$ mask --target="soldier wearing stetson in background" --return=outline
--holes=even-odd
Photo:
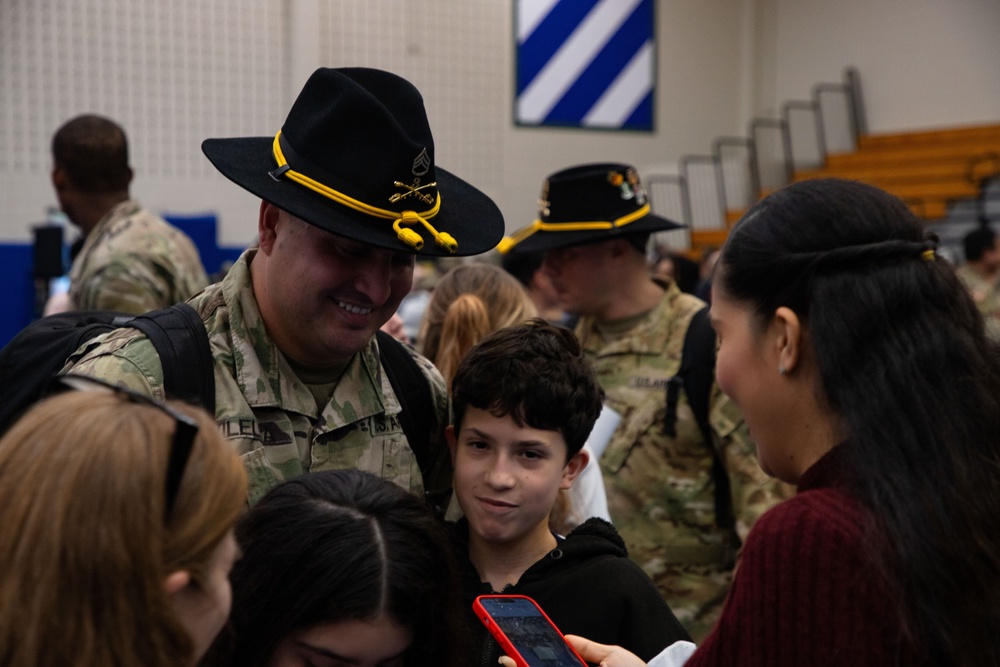
[[[429,459],[420,467],[400,420],[402,399],[396,396],[380,357],[376,331],[391,317],[411,286],[415,255],[454,256],[478,254],[493,248],[503,235],[503,220],[498,208],[486,195],[435,164],[434,145],[420,94],[410,83],[393,74],[371,69],[318,69],[305,84],[280,131],[274,136],[205,140],[202,150],[220,172],[261,199],[258,220],[259,247],[246,251],[223,279],[189,301],[205,322],[215,362],[216,420],[243,457],[250,476],[250,503],[280,482],[307,472],[335,468],[357,468],[382,476],[415,493],[447,491],[451,482],[450,458],[443,434],[450,413],[441,374],[409,347],[429,385],[433,414],[429,416]],[[163,398],[163,368],[148,338],[125,327],[78,351],[71,361],[72,372],[95,376]]]
[[[587,164],[551,174],[543,186],[537,221],[500,242],[501,253],[544,252],[543,270],[548,273],[565,311],[580,316],[576,332],[606,394],[606,405],[621,414],[622,420],[599,459],[612,520],[626,543],[631,558],[651,576],[676,615],[696,641],[703,637],[716,619],[729,584],[740,537],[755,519],[786,494],[786,489],[760,471],[740,416],[713,383],[714,335],[708,323],[703,301],[681,292],[673,282],[654,282],[646,264],[645,251],[651,232],[679,228],[679,224],[653,214],[635,168],[622,164]],[[671,380],[680,373],[682,358],[700,370],[703,382]],[[682,388],[673,390],[673,400],[667,399],[671,383]],[[691,408],[700,399],[701,413]],[[690,327],[693,342],[685,342]]]

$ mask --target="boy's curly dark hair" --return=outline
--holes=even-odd
[[[573,333],[536,318],[524,324],[501,329],[490,335],[469,351],[456,372],[452,385],[452,397],[456,431],[460,431],[465,411],[468,406],[487,411],[496,416],[509,416],[520,426],[526,425],[539,429],[560,431],[567,445],[567,460],[581,450],[602,408],[603,393],[581,351],[580,345]]]

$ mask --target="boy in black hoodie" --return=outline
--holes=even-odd
[[[469,352],[453,378],[452,395],[455,422],[446,433],[455,468],[455,494],[465,516],[453,529],[462,554],[467,554],[466,591],[469,610],[476,595],[495,593],[527,595],[537,601],[563,633],[580,635],[601,643],[622,646],[647,661],[674,641],[690,639],[645,573],[627,557],[626,547],[611,524],[592,517],[564,538],[550,532],[548,519],[560,489],[569,489],[590,460],[583,446],[601,410],[602,393],[572,333],[537,320],[524,325],[503,329],[487,337]],[[481,665],[495,665],[501,650],[476,620]]]

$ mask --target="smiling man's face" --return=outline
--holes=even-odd
[[[319,229],[266,202],[261,207],[260,248],[251,265],[255,295],[268,333],[284,354],[299,362],[323,367],[342,363],[366,346],[377,330],[390,319],[412,286],[413,254],[377,248]]]

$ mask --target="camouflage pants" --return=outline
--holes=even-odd
[[[640,563],[654,581],[661,595],[671,608],[678,619],[687,630],[696,644],[702,641],[719,618],[732,576],[732,570],[712,565],[685,565],[667,564],[661,563]]]

